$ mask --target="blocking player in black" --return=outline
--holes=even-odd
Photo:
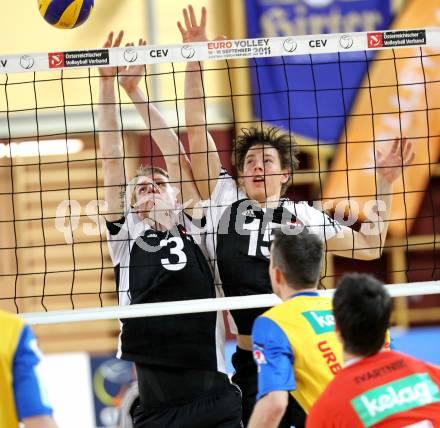
[[[396,139],[386,155],[377,150],[376,155],[376,199],[372,201],[367,223],[358,232],[334,221],[325,213],[310,206],[305,202],[297,203],[281,198],[298,163],[296,156],[298,150],[292,136],[284,134],[275,129],[247,129],[235,140],[233,158],[237,174],[236,181],[222,167],[214,140],[207,130],[204,92],[201,63],[192,62],[187,65],[185,80],[185,113],[189,139],[192,170],[197,187],[203,199],[209,199],[210,203],[206,212],[208,233],[207,247],[217,273],[227,296],[238,296],[267,293],[272,293],[268,272],[269,260],[269,246],[273,236],[272,231],[282,224],[290,224],[298,230],[307,226],[309,232],[318,234],[324,242],[326,251],[345,257],[367,260],[380,257],[387,232],[393,182],[402,174],[402,167],[411,163],[414,158],[411,142]],[[254,319],[267,309],[233,311],[232,315],[236,326],[238,347],[232,361],[236,371],[233,380],[242,388],[243,400],[243,421],[246,425],[255,403],[257,388],[257,369],[252,356],[251,330]],[[184,23],[177,23],[184,43],[208,41],[206,33],[206,9],[203,8],[199,24],[191,5],[183,11]]]
[[[117,119],[114,84],[117,71],[115,67],[100,68],[99,142],[101,147],[104,176],[108,246],[116,273],[119,303],[123,305],[216,297],[212,274],[202,252],[191,234],[193,225],[189,216],[178,207],[188,200],[196,201],[200,198],[193,183],[188,161],[175,133],[169,129],[159,112],[147,102],[138,85],[144,67],[135,66],[119,72],[119,82],[134,102],[146,124],[151,124],[151,134],[165,156],[168,171],[155,167],[143,167],[128,185],[125,176],[123,145]],[[217,354],[216,333],[217,313],[209,313],[122,319],[118,357],[135,362],[138,379],[140,406],[134,410],[134,427],[224,428],[241,426],[241,406],[239,393],[219,367],[220,359]],[[113,34],[109,35],[104,47],[119,46],[122,39],[122,31],[113,42]],[[170,184],[182,182],[180,195]]]

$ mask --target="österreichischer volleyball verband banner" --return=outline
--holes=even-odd
[[[402,49],[377,51],[376,61],[371,63],[368,74],[364,79],[347,122],[346,132],[342,133],[336,157],[332,164],[332,172],[327,175],[323,197],[328,200],[345,199],[348,195],[362,206],[366,201],[375,197],[376,190],[374,150],[374,146],[380,147],[385,154],[389,150],[393,139],[402,137],[411,138],[415,145],[416,157],[413,166],[406,168],[403,177],[394,187],[394,192],[390,232],[396,236],[406,236],[421,208],[421,203],[425,195],[432,168],[438,161],[440,150],[440,49],[428,48],[406,48]],[[393,28],[398,29],[440,26],[440,4],[435,0],[411,0],[393,24]],[[369,37],[368,47],[380,47],[384,42],[382,35],[371,33]]]

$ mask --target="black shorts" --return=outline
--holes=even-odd
[[[251,351],[247,351],[237,347],[235,352],[232,357],[232,364],[235,370],[232,380],[233,383],[237,384],[241,391],[242,397],[242,419],[244,426],[247,426],[254,407],[256,402],[256,398],[258,391],[258,376],[256,363],[253,358],[253,354]]]
[[[138,378],[140,397],[140,404],[135,410],[133,416],[133,428],[241,428],[241,406],[240,391],[232,384],[224,373],[184,369],[164,368],[137,365]]]
[[[257,366],[253,358],[253,353],[237,347],[235,352],[232,357],[232,362],[235,372],[231,380],[238,385],[242,393],[242,418],[244,426],[247,426],[254,407],[256,403],[256,398],[258,391],[258,375]],[[293,426],[296,428],[304,428],[306,418],[306,414],[299,404],[293,398],[289,393],[289,402],[284,416],[278,428],[289,428]]]

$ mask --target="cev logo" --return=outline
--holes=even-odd
[[[335,322],[333,314],[331,310],[325,310],[321,311],[313,311],[303,312],[302,314],[310,324],[314,331],[317,335],[325,333],[334,331]]]

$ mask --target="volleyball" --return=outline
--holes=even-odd
[[[92,11],[94,4],[94,0],[38,0],[39,8],[40,13],[47,22],[56,28],[65,29],[69,29],[77,27],[86,21]]]

